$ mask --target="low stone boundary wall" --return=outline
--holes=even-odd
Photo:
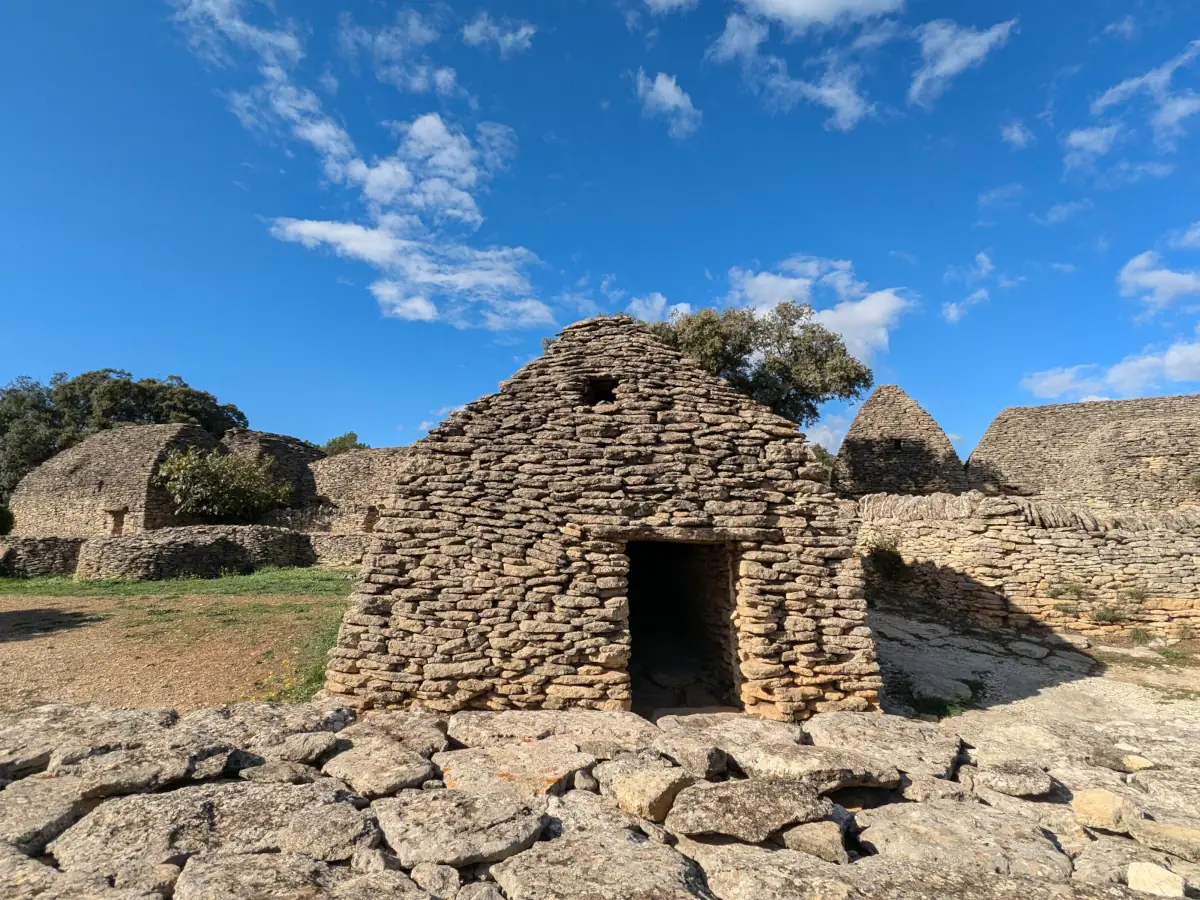
[[[243,573],[266,567],[310,566],[317,560],[308,535],[276,527],[253,525],[249,526],[195,526],[164,529],[123,536],[90,539],[81,548],[76,575],[81,580],[116,579],[157,580],[180,577],[212,578],[231,573]]]
[[[30,577],[52,575],[70,575],[76,571],[81,546],[86,542],[82,538],[28,537],[0,537],[0,577]]]
[[[869,495],[859,501],[860,527],[856,549],[868,559],[868,598],[920,609],[966,616],[987,627],[1023,628],[1038,625],[1096,634],[1142,628],[1159,634],[1200,633],[1200,526],[1184,515],[1122,517],[1016,498],[990,497],[974,492],[962,495],[936,494],[924,497]]]
[[[304,535],[311,545],[316,565],[330,567],[351,567],[361,565],[365,554],[369,551],[373,538],[370,534],[308,533]]]

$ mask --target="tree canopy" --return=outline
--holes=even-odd
[[[675,314],[666,322],[647,323],[649,328],[662,340],[694,360],[707,371],[726,380],[731,386],[801,426],[817,421],[820,405],[832,399],[856,399],[873,385],[871,369],[851,355],[841,337],[816,321],[811,305],[784,301],[766,313],[730,307],[719,312],[708,308],[685,314]]]
[[[333,456],[353,450],[364,449],[369,449],[369,445],[359,442],[357,433],[352,430],[342,435],[332,438],[322,445],[321,450],[328,456]]]
[[[170,450],[158,471],[158,482],[168,491],[180,513],[200,517],[209,521],[227,524],[251,524],[267,511],[285,506],[291,501],[292,489],[288,484],[274,479],[272,458],[222,453],[218,447],[207,452],[194,447]]]
[[[70,377],[63,373],[55,374],[47,386],[28,377],[19,377],[0,390],[0,503],[6,499],[22,476],[58,452],[99,431],[119,425],[187,423],[198,425],[217,437],[232,427],[248,427],[246,415],[233,404],[220,404],[213,394],[193,388],[178,376],[135,380],[129,372],[116,369],[102,369]]]

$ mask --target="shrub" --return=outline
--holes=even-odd
[[[1085,584],[1075,582],[1051,585],[1047,590],[1047,595],[1053,599],[1063,598],[1077,602],[1089,599],[1092,595],[1092,591]]]
[[[1200,492],[1200,472],[1195,472],[1189,476],[1188,483],[1193,490]]]
[[[270,456],[255,458],[244,455],[226,455],[217,449],[207,452],[194,447],[169,451],[159,470],[158,481],[170,494],[180,513],[219,523],[232,524],[250,524],[269,510],[285,506],[291,499],[291,485],[277,481],[271,471],[273,460]]]
[[[1134,585],[1121,591],[1118,596],[1123,600],[1130,603],[1141,604],[1148,596],[1148,592],[1145,586],[1141,585]]]
[[[1128,617],[1127,613],[1119,607],[1112,605],[1107,605],[1094,609],[1091,613],[1092,619],[1097,622],[1110,624],[1115,623],[1121,623],[1127,621]]]
[[[321,448],[327,456],[333,456],[353,450],[364,449],[369,449],[368,445],[360,442],[355,431],[350,431],[342,435],[330,439]]]
[[[883,577],[890,580],[898,580],[905,577],[910,573],[908,567],[898,549],[898,540],[893,536],[880,536],[875,541],[868,554],[872,567]]]
[[[1138,627],[1131,629],[1129,636],[1131,643],[1136,646],[1143,646],[1151,642],[1152,637],[1149,631],[1143,628]]]
[[[12,512],[6,505],[0,504],[0,536],[6,535],[10,533],[14,525],[14,518]]]

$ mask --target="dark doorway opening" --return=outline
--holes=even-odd
[[[733,574],[730,550],[722,544],[641,541],[628,543],[626,551],[630,564],[628,595],[630,609],[631,657],[629,666],[633,711],[645,716],[666,708],[739,705],[735,672],[737,654],[733,621]]]

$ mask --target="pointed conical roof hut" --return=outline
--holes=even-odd
[[[820,709],[872,709],[880,685],[851,528],[854,507],[819,482],[820,470],[797,427],[704,372],[627,316],[577,322],[493,394],[470,404],[411,448],[374,532],[376,539],[329,663],[326,688],[358,707],[418,706],[437,710],[561,708],[642,709],[673,705],[664,694],[679,690],[687,704],[733,703],[764,717],[795,720]]]
[[[835,476],[837,487],[846,495],[856,497],[871,493],[926,494],[937,492],[961,493],[967,489],[965,470],[949,439],[934,419],[897,385],[882,385],[874,391],[858,412],[839,451]]]

